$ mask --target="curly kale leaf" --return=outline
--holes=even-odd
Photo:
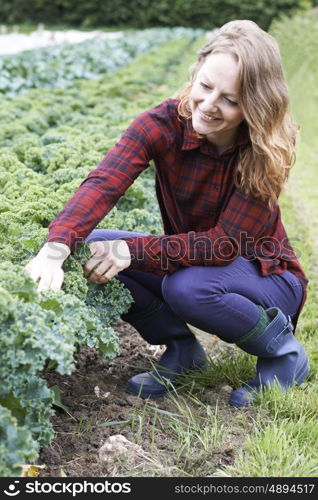
[[[74,170],[70,170],[69,168],[61,168],[52,173],[53,174],[45,179],[44,184],[47,187],[55,189],[65,185],[71,184],[72,189],[74,185],[72,181],[77,181],[77,188],[80,182],[84,180],[88,173],[91,168],[82,166]]]
[[[98,224],[98,228],[114,229],[137,232],[145,234],[161,234],[163,231],[160,214],[156,206],[152,210],[135,208],[126,213],[123,212],[114,207],[110,213]]]
[[[73,143],[59,143],[55,142],[39,147],[30,147],[25,153],[24,160],[25,158],[25,165],[36,172],[48,173],[51,174],[62,166],[73,170],[81,165],[81,154],[82,152],[80,147],[76,147]]]
[[[68,259],[64,263],[63,267],[64,273],[63,291],[68,294],[71,294],[84,301],[86,298],[88,290],[88,286],[86,278],[83,275],[83,270],[81,262],[79,260],[79,256],[77,257],[70,255]],[[87,258],[85,262],[89,259]]]
[[[26,152],[32,147],[38,147],[40,144],[40,140],[37,134],[29,132],[21,134],[14,137],[12,143],[12,150],[14,151],[21,162],[24,162]]]
[[[127,312],[132,302],[132,298],[129,291],[118,279],[114,278],[107,283],[102,285],[100,284],[92,284],[89,288],[86,300],[87,304],[95,308],[101,320],[105,326],[110,326],[119,320],[120,316],[126,312]]]
[[[117,202],[116,207],[120,210],[127,213],[134,208],[144,208],[147,203],[147,191],[144,187],[141,179],[136,179],[132,185],[128,189],[123,197]]]
[[[74,334],[74,338],[73,342],[76,346],[87,345],[90,347],[95,347],[102,356],[105,361],[112,362],[119,353],[119,340],[113,329],[105,324],[95,308],[88,305],[73,295],[64,294],[63,292],[53,292],[49,290],[45,292],[42,292],[38,299],[41,306],[45,310],[54,312],[62,333],[69,331]],[[117,309],[116,321],[118,321],[121,308]],[[61,372],[58,366],[57,371]],[[53,356],[49,359],[54,360]]]
[[[100,355],[105,361],[109,363],[113,362],[120,353],[119,341],[117,333],[110,327],[106,327],[108,328],[104,328],[98,340],[100,341],[95,346],[97,350]]]
[[[1,324],[0,335],[0,350],[1,354],[0,377],[0,393],[4,394],[20,386],[26,378],[39,375],[45,367],[47,360],[53,360],[56,364],[56,369],[60,374],[71,373],[74,368],[73,360],[75,348],[75,335],[71,324],[65,324],[61,322],[53,311],[43,309],[38,303],[27,303],[16,299],[16,310],[9,319]]]
[[[35,462],[38,456],[39,448],[39,444],[33,439],[30,431],[26,428],[18,425],[17,420],[7,408],[0,406],[0,477],[16,477],[21,475],[23,464]]]
[[[28,301],[34,301],[36,297],[35,285],[32,279],[28,276],[23,268],[8,261],[0,263],[0,286],[1,286],[10,293],[11,296]]]
[[[47,386],[45,381],[39,377],[31,377],[14,390],[0,400],[0,405],[10,410],[13,416],[17,419],[18,425],[25,427],[31,432],[32,436],[39,444],[39,446],[47,446],[54,436],[53,428],[49,421],[54,414],[54,410],[52,409],[52,405],[54,398],[53,394]]]
[[[17,222],[13,222],[11,217],[8,213],[0,214],[0,228],[1,232],[0,243],[0,261],[6,261],[6,260],[20,264],[25,264],[33,258],[44,243],[47,235],[47,229],[35,223],[31,223],[21,224]]]
[[[52,196],[46,201],[44,197],[36,201],[26,201],[23,196],[20,198],[19,203],[21,202],[21,206],[19,205],[15,209],[11,211],[10,215],[11,221],[22,224],[35,223],[46,228],[62,208],[62,202],[59,198]],[[6,215],[6,219],[8,219],[7,214],[2,214],[1,219],[1,223],[3,223],[3,216]]]
[[[15,303],[14,298],[10,295],[8,291],[1,286],[0,287],[0,324],[5,321],[10,317],[12,317],[15,309]]]

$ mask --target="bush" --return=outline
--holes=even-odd
[[[309,8],[312,4],[312,0],[243,0],[239,2],[235,0],[159,0],[155,2],[151,0],[106,0],[88,0],[82,3],[75,0],[53,0],[49,2],[42,0],[35,0],[31,3],[27,0],[7,0],[0,3],[0,19],[10,24],[28,22],[42,22],[54,24],[64,23],[86,27],[95,26],[122,26],[140,28],[151,26],[190,26],[211,29],[234,19],[251,19],[258,23],[263,29],[267,29],[273,19],[283,13],[292,13],[295,9]]]

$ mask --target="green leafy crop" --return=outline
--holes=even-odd
[[[113,327],[133,302],[130,293],[116,277],[105,285],[90,285],[83,275],[83,266],[90,256],[89,247],[84,243],[63,263],[65,278],[61,292],[37,292],[37,285],[26,274],[24,267],[37,253],[46,239],[48,226],[90,171],[95,167],[138,113],[168,97],[166,87],[167,75],[173,79],[175,65],[192,46],[191,37],[175,38],[173,42],[147,52],[151,48],[164,40],[150,31],[134,37],[131,49],[127,38],[125,48],[130,58],[144,51],[127,66],[96,81],[79,81],[74,85],[75,71],[71,51],[68,55],[69,78],[65,89],[46,90],[41,87],[24,94],[0,97],[0,390],[0,475],[19,475],[22,463],[35,461],[40,447],[48,445],[53,436],[51,423],[53,394],[42,377],[46,370],[54,369],[61,374],[69,374],[74,370],[76,355],[82,345],[93,346],[108,364],[119,354],[119,339]],[[161,234],[162,230],[160,216],[154,193],[154,169],[150,166],[136,181],[113,209],[100,223],[98,227]],[[47,78],[50,86],[59,85],[64,78],[62,70],[58,79],[53,71],[54,59],[49,57],[46,66],[43,60],[25,58],[25,80],[32,86],[41,85],[40,78]],[[13,57],[10,71],[21,71]],[[94,58],[96,54],[86,46],[86,57]],[[168,33],[168,39],[184,32],[176,30]],[[156,72],[148,71],[156,60]],[[14,93],[26,88],[22,82]],[[31,73],[35,67],[43,73]],[[59,63],[55,60],[57,73]]]
[[[21,54],[0,57],[0,93],[13,95],[34,88],[69,88],[73,86],[75,81],[81,79],[93,80],[106,73],[112,72],[119,68],[128,64],[134,57],[155,47],[171,39],[175,39],[184,36],[192,37],[203,31],[186,28],[154,28],[141,31],[133,31],[123,34],[115,39],[95,39],[75,44],[62,44],[40,49],[25,51]],[[32,112],[25,121],[26,128],[31,131],[40,131],[45,129],[46,125],[45,117]]]

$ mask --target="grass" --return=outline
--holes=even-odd
[[[180,458],[184,453],[188,454],[193,453],[196,446],[192,446],[199,443],[202,451],[208,453],[215,449],[224,439],[226,435],[225,427],[219,418],[219,413],[217,404],[213,409],[211,406],[203,404],[199,399],[193,397],[189,398],[192,404],[190,406],[188,399],[170,396],[180,414],[180,418],[172,417],[168,423],[169,428],[180,438],[175,448],[176,457]],[[201,410],[201,412],[194,412],[193,405]]]
[[[234,465],[222,470],[216,472],[214,476],[233,477],[317,477],[318,473],[318,454],[316,448],[318,433],[316,419],[301,419],[297,425],[288,418],[281,420],[275,419],[272,425],[264,425],[261,423],[257,423],[251,436],[247,438],[244,450],[240,454]]]

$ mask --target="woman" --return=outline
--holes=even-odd
[[[207,362],[203,349],[188,327],[187,323],[219,336],[224,341],[236,344],[246,352],[258,357],[256,377],[231,395],[229,403],[240,408],[251,404],[263,387],[278,382],[284,391],[295,382],[300,384],[308,374],[308,357],[292,332],[305,299],[307,281],[285,233],[277,201],[293,163],[296,128],[288,114],[288,93],[281,66],[279,50],[274,39],[251,21],[233,21],[224,25],[200,52],[188,82],[177,99],[170,99],[137,117],[118,142],[90,174],[51,225],[47,242],[38,254],[27,266],[30,276],[39,282],[39,290],[47,288],[60,289],[63,279],[62,263],[78,242],[84,238],[90,243],[92,255],[84,267],[84,274],[90,282],[105,283],[116,275],[130,289],[135,302],[123,319],[131,323],[150,344],[166,344],[167,348],[155,371],[134,376],[129,381],[127,390],[136,396],[157,398],[167,390],[167,380],[174,381],[181,369],[200,368]],[[141,172],[148,167],[150,159],[154,160],[156,172],[156,188],[165,234],[159,237],[121,231],[92,230],[109,211]]]

